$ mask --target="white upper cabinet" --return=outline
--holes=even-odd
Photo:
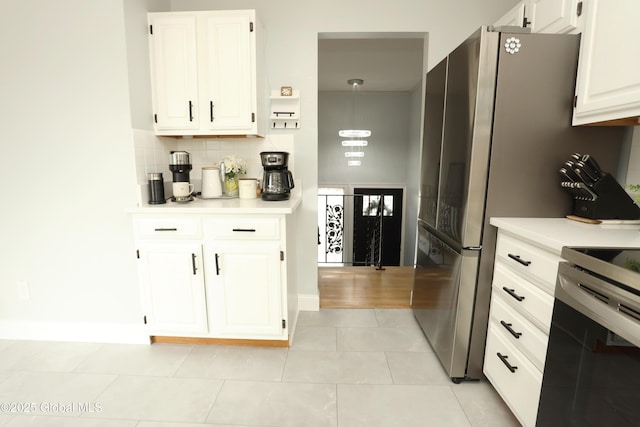
[[[640,22],[640,2],[636,0],[585,0],[584,5],[585,22],[581,41],[576,92],[576,101],[573,118],[573,125],[579,125],[605,122],[609,124],[630,125],[637,125],[640,114],[640,46],[637,42],[638,36],[638,22]]]
[[[523,0],[519,2],[502,17],[493,24],[495,27],[502,26],[515,26],[529,28],[532,33],[552,33],[556,34],[577,32],[582,7],[579,0]]]
[[[207,62],[201,83],[207,90],[208,112],[205,112],[207,128],[215,132],[234,131],[242,132],[252,129],[255,121],[256,103],[256,90],[255,67],[252,68],[255,45],[252,41],[253,29],[253,16],[245,11],[239,12],[208,14],[204,17],[206,36],[206,50],[203,54]]]
[[[545,33],[562,34],[575,32],[577,30],[582,8],[582,2],[578,0],[529,0],[528,10],[526,14],[530,22],[531,30],[534,33]]]
[[[493,26],[497,27],[506,26],[512,26],[525,27],[525,5],[526,1],[524,0],[520,2],[495,22],[494,22]]]
[[[194,115],[194,108],[198,108],[198,73],[196,31],[196,17],[192,15],[152,14],[149,19],[150,25],[150,46],[152,90],[155,128],[159,132],[177,130],[199,130],[199,122],[198,117]]]
[[[149,13],[149,37],[153,107],[156,134],[169,136],[192,135],[262,135],[265,118],[258,116],[258,106],[264,97],[259,94],[263,89],[257,77],[261,61],[257,52],[258,28],[254,10],[179,12]]]

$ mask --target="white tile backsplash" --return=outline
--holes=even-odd
[[[269,135],[264,138],[183,138],[160,137],[147,130],[133,130],[136,162],[136,173],[139,192],[139,204],[147,204],[147,172],[162,172],[166,184],[172,182],[172,177],[169,167],[169,156],[171,151],[186,151],[191,154],[192,168],[190,175],[190,180],[195,186],[195,191],[200,191],[202,167],[215,166],[228,155],[234,155],[248,162],[247,176],[261,179],[263,171],[259,154],[263,151],[285,151],[289,153],[289,169],[295,174],[294,135]],[[169,191],[165,193],[167,197],[171,196],[170,185],[164,185]]]

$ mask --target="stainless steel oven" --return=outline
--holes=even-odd
[[[554,306],[536,425],[541,427],[568,426],[593,427],[617,426],[640,426],[640,249],[607,249],[564,248],[561,255],[568,261],[559,266]]]

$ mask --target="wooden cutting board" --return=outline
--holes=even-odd
[[[573,215],[567,215],[566,218],[576,221],[589,224],[599,224],[603,221],[599,220],[581,217]]]

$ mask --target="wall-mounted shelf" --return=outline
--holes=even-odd
[[[270,98],[271,102],[270,121],[270,127],[273,129],[299,129],[300,111],[300,90],[293,90],[291,96],[282,96],[279,90],[272,90]]]

